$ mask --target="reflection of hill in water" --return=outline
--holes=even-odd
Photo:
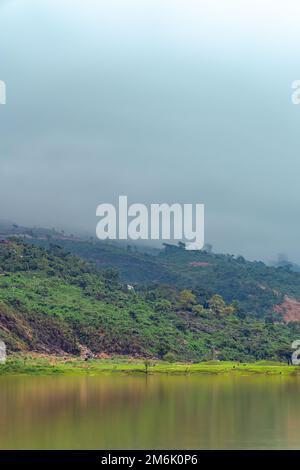
[[[300,407],[298,397],[298,378],[201,376],[193,377],[133,377],[103,376],[85,378],[59,377],[17,378],[1,377],[0,398],[2,405],[0,409],[0,440],[2,448],[130,448],[266,448],[294,448],[298,446],[300,435],[299,427],[295,425],[300,420]]]

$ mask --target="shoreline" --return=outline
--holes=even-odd
[[[9,357],[5,363],[0,365],[0,376],[56,376],[60,375],[69,376],[99,376],[105,374],[142,375],[193,375],[197,374],[220,375],[259,375],[272,376],[276,375],[293,376],[300,376],[300,367],[269,361],[261,361],[254,363],[224,362],[220,361],[213,361],[194,363],[169,363],[162,361],[156,361],[118,357],[107,359],[91,359],[87,361],[73,357],[33,356],[13,356]]]

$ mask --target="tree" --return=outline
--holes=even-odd
[[[292,355],[292,351],[290,346],[280,346],[275,352],[275,353],[279,358],[281,360],[287,362],[288,365],[292,364],[291,363]]]
[[[118,286],[119,282],[119,271],[113,268],[108,268],[110,269],[106,269],[103,273],[103,275],[105,282],[105,287],[111,290],[111,289],[115,289]]]
[[[144,361],[145,373],[148,374],[148,369],[151,365],[151,363],[149,359],[145,359]]]
[[[181,249],[185,249],[186,248],[186,244],[184,242],[180,241],[178,243],[178,247]]]
[[[170,363],[174,363],[176,361],[176,357],[174,353],[170,352],[166,353],[163,357],[163,360]]]
[[[208,253],[212,253],[213,246],[211,245],[213,244],[206,243],[203,248],[203,250],[207,252]]]
[[[193,310],[193,312],[196,316],[200,316],[206,313],[207,313],[207,309],[205,309],[202,305],[198,304],[194,306],[192,312]]]
[[[214,294],[209,301],[209,306],[212,311],[217,314],[223,314],[226,307],[226,306],[225,302],[221,296],[217,294]]]
[[[196,296],[190,290],[186,289],[180,292],[180,302],[183,308],[189,308],[193,305],[196,304]]]

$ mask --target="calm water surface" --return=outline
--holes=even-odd
[[[266,449],[300,448],[300,380],[296,378],[272,377],[249,377],[199,376],[153,376],[147,377],[119,376],[81,377],[0,377],[0,449],[174,449],[178,448],[193,449]]]

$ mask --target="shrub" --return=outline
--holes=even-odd
[[[176,361],[176,357],[174,353],[173,352],[169,352],[167,353],[163,356],[163,360],[170,363],[174,363]]]

